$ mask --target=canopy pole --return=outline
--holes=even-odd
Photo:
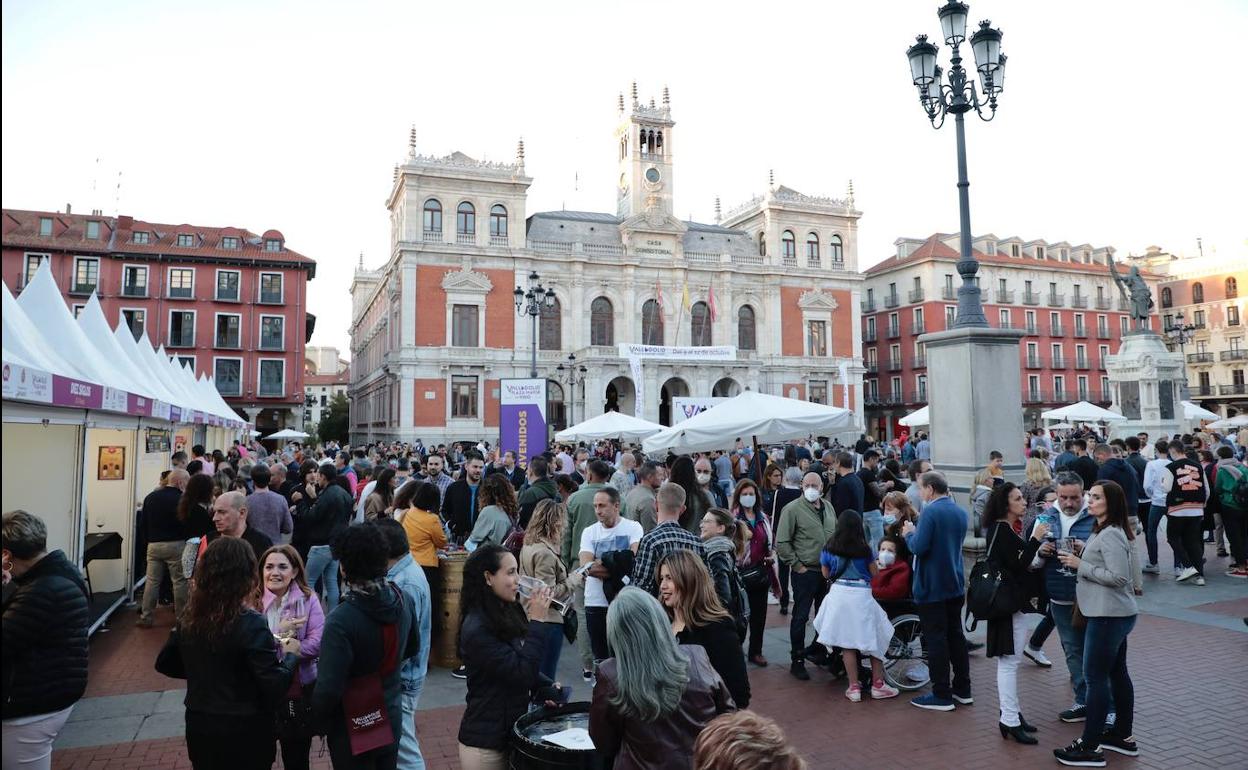
[[[763,475],[765,467],[762,461],[759,444],[756,435],[752,435],[752,442],[754,454],[754,458],[753,463],[755,476],[754,480],[761,490],[763,487]]]

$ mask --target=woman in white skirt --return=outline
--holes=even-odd
[[[877,570],[875,556],[866,541],[860,513],[848,509],[839,515],[836,530],[825,546],[820,559],[824,576],[831,584],[814,621],[818,642],[831,649],[836,647],[841,649],[845,668],[852,680],[845,694],[850,701],[859,702],[862,698],[862,686],[857,679],[860,653],[870,657],[872,672],[871,698],[879,699],[896,697],[900,692],[886,683],[883,673],[882,659],[893,636],[893,629],[887,615],[872,596],[871,581]]]

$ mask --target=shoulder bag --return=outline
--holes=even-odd
[[[996,535],[999,530],[999,524],[994,526],[994,530],[984,557],[976,562],[972,568],[967,586],[966,601],[967,608],[974,619],[967,630],[972,631],[976,628],[979,620],[990,620],[1006,618],[1018,610],[1016,598],[1011,588],[1008,574],[997,565],[991,558]]]
[[[385,703],[383,677],[388,676],[398,667],[400,650],[396,624],[389,624],[382,627],[383,655],[378,671],[349,679],[342,697],[343,712],[347,723],[349,741],[352,755],[357,756],[366,752],[394,744],[394,737]],[[404,602],[403,593],[394,588],[398,592],[400,603]]]

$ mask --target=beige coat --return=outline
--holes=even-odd
[[[519,566],[520,574],[541,580],[552,589],[552,599],[566,603],[570,602],[574,590],[583,584],[583,576],[579,574],[570,574],[556,550],[554,546],[541,542],[530,543],[526,541],[520,553]],[[552,606],[543,622],[554,623],[562,625],[564,621],[563,615]]]

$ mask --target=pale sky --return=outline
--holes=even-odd
[[[518,137],[525,138],[530,212],[560,208],[614,211],[616,96],[635,80],[645,101],[670,87],[677,135],[674,179],[676,215],[711,222],[716,194],[727,209],[765,189],[769,168],[778,182],[808,193],[842,197],[852,177],[861,218],[859,261],[863,268],[891,255],[895,238],[958,228],[953,124],[933,132],[918,106],[903,52],[919,32],[938,39],[937,0],[803,3],[405,2],[70,2],[3,0],[3,207],[115,212],[117,173],[121,170],[120,212],[151,221],[282,230],[291,248],[318,260],[308,308],[319,317],[313,343],[348,349],[349,283],[361,250],[369,268],[382,265],[391,250],[385,198],[415,122],[420,152],[511,161]],[[1155,244],[1175,253],[1194,253],[1200,236],[1206,253],[1248,255],[1248,159],[1242,47],[1248,34],[1248,3],[1241,0],[1040,2],[973,0],[970,21],[989,18],[1003,31],[1009,71],[996,121],[967,124],[973,231],[1116,247],[1122,255]]]

